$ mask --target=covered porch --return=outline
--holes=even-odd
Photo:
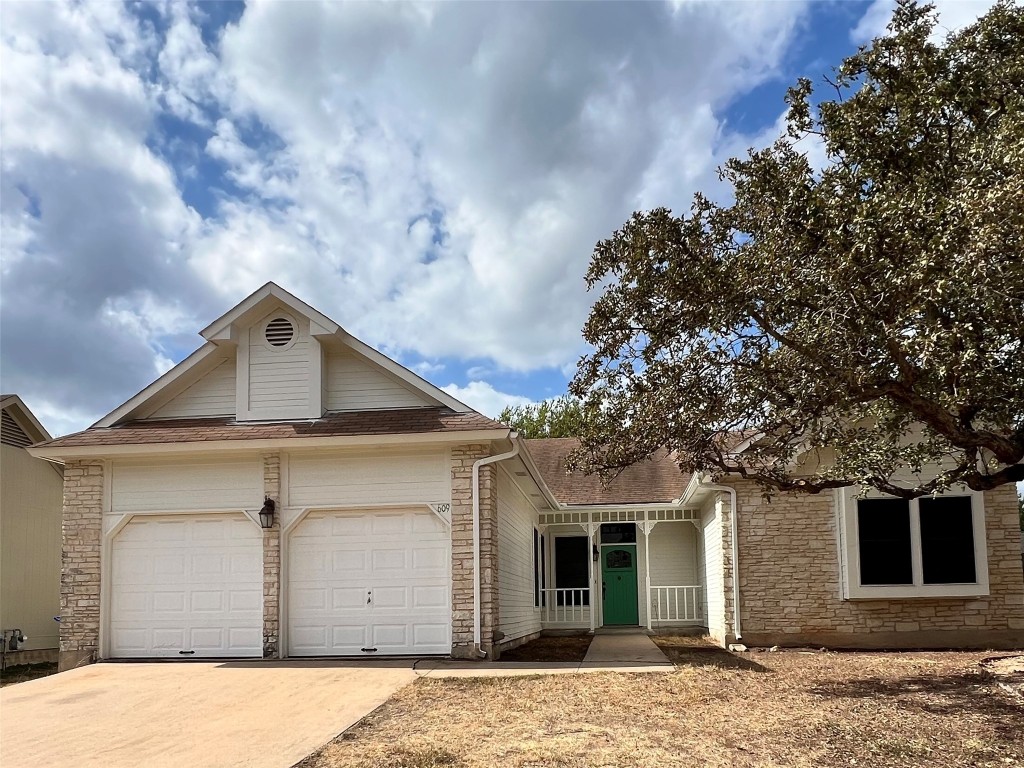
[[[702,541],[698,509],[666,508],[612,508],[550,512],[539,515],[539,557],[541,563],[540,600],[542,629],[595,629],[603,627],[639,627],[651,630],[670,627],[705,627],[706,599],[704,590]]]

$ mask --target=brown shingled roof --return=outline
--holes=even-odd
[[[585,475],[581,472],[566,472],[564,459],[580,444],[576,438],[548,438],[526,440],[528,451],[549,488],[559,502],[567,504],[612,504],[667,503],[679,499],[691,476],[682,473],[666,451],[660,451],[651,459],[626,468],[606,485],[598,475]]]
[[[432,433],[445,433],[480,430],[507,429],[504,425],[474,412],[459,413],[446,408],[411,408],[401,409],[330,413],[319,419],[294,422],[256,423],[236,423],[233,418],[215,418],[135,421],[108,428],[93,428],[42,443],[36,447],[65,448],[91,446],[202,442],[230,440],[301,438]]]

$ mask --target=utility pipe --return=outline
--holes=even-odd
[[[737,497],[735,489],[728,486],[705,483],[701,482],[701,487],[711,490],[726,492],[730,494],[731,507],[730,514],[733,583],[733,625],[736,643],[741,640],[740,607],[739,551],[737,525]]]
[[[474,620],[474,643],[475,651],[480,657],[484,657],[488,654],[482,650],[481,631],[482,626],[481,615],[481,559],[479,471],[482,466],[512,458],[519,454],[520,446],[518,440],[518,433],[512,431],[509,436],[513,446],[511,451],[482,458],[474,462],[472,469],[472,506],[473,528],[473,558]],[[492,488],[492,493],[497,490]]]

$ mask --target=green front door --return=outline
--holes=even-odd
[[[603,587],[603,625],[635,625],[639,624],[638,609],[636,555],[636,544],[623,544],[603,547],[602,577]]]

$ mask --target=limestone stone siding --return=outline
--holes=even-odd
[[[102,523],[104,483],[104,465],[102,461],[68,461],[65,465],[62,526],[61,612],[59,666],[61,671],[96,661],[99,649],[101,564]]]
[[[741,601],[741,631],[747,644],[805,644],[859,647],[954,647],[958,646],[1009,647],[1024,645],[1024,576],[1020,554],[1021,538],[1014,487],[1008,486],[984,493],[990,594],[984,597],[842,600],[840,562],[834,495],[775,494],[768,503],[756,485],[742,480],[728,483],[737,489]]]
[[[279,452],[262,456],[264,495],[275,502],[278,508],[274,520],[273,529],[263,529],[263,658],[278,658],[280,654],[279,637],[279,612],[281,559],[280,552],[281,460]]]
[[[472,468],[475,461],[492,454],[487,444],[470,444],[453,448],[451,454],[452,507],[451,512],[452,590],[452,656],[460,658],[472,658],[474,654],[473,643],[474,611],[473,588],[473,524],[472,501]],[[494,464],[481,467],[480,476],[481,591],[481,647],[491,658],[497,650],[493,640],[498,620],[498,580],[496,478]]]

